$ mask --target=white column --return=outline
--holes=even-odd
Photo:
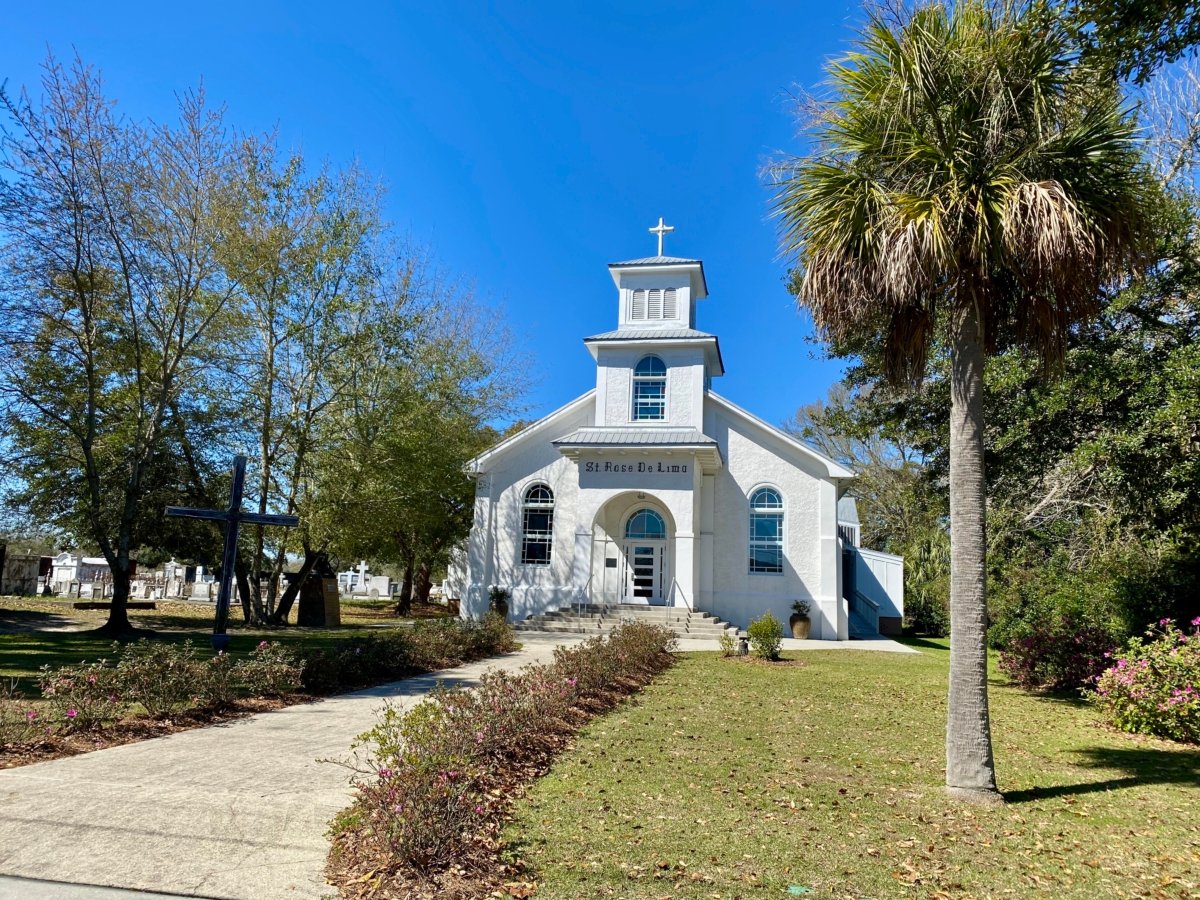
[[[819,590],[816,599],[820,612],[820,632],[818,636],[822,639],[844,641],[849,639],[847,606],[841,595],[841,569],[840,544],[837,533],[837,483],[831,480],[820,482],[819,525]]]

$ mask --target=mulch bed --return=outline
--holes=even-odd
[[[338,888],[342,900],[482,900],[486,898],[534,898],[538,887],[534,872],[500,838],[501,829],[512,817],[507,810],[500,821],[493,821],[488,829],[476,835],[469,856],[443,871],[422,871],[395,864],[384,849],[359,829],[342,830],[336,835],[325,873],[327,881]],[[542,734],[529,736],[527,741],[547,751],[538,763],[513,763],[493,773],[490,790],[493,795],[503,797],[506,810],[524,796],[533,783],[549,772],[557,757],[575,747],[574,733],[595,717],[610,712],[648,686],[650,680],[619,678],[605,695],[583,698],[568,712],[573,731],[570,735]]]
[[[275,698],[258,698],[241,700],[232,708],[218,712],[191,710],[183,712],[166,719],[156,720],[145,717],[129,716],[101,728],[84,731],[51,734],[36,741],[0,747],[0,769],[7,769],[80,754],[242,718],[254,714],[320,699],[306,694],[292,694]]]

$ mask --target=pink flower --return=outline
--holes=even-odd
[[[269,645],[267,640],[261,640],[257,646],[257,650],[262,650],[267,649]]]
[[[378,772],[379,778],[388,778],[392,776],[393,772],[390,768],[381,768]]]
[[[1198,616],[1192,620],[1190,624],[1194,626],[1200,627],[1200,616]]]
[[[67,718],[72,719],[76,718],[78,714],[74,708],[69,708],[65,714]]]
[[[27,721],[31,722],[38,717],[38,713],[34,710],[30,709],[26,714]]]

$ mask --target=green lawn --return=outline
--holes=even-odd
[[[1200,751],[1103,729],[1091,708],[1079,703],[1031,696],[994,679],[991,693],[998,774],[1009,803],[998,810],[949,803],[942,792],[945,691],[948,663],[944,642],[924,641],[920,656],[842,650],[787,653],[802,665],[774,667],[690,653],[635,700],[589,725],[569,752],[518,806],[507,836],[536,871],[540,898],[786,896],[806,888],[819,897],[1200,897]]]
[[[94,637],[86,631],[49,630],[79,622],[98,627],[106,619],[106,612],[73,610],[71,601],[48,598],[25,598],[1,597],[0,602],[0,682],[16,677],[19,689],[32,698],[37,696],[36,674],[42,665],[54,667],[111,656],[112,639]],[[248,653],[263,639],[284,642],[298,649],[326,646],[383,625],[402,625],[405,621],[390,615],[390,601],[344,601],[342,629],[255,629],[242,626],[240,607],[230,611],[231,655],[238,656]],[[130,611],[130,618],[138,627],[153,629],[157,640],[180,642],[190,640],[206,650],[209,646],[214,611],[211,605],[164,601],[153,611]]]

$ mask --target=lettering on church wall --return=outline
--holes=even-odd
[[[581,463],[583,472],[589,474],[688,474],[690,465],[686,463],[655,462],[617,463],[610,461],[585,461]]]

